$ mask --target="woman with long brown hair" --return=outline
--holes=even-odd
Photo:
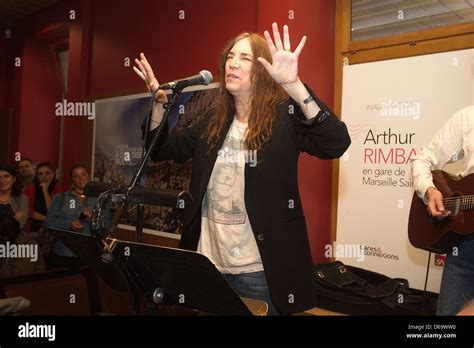
[[[28,219],[28,210],[29,204],[28,197],[22,193],[22,187],[21,179],[18,177],[16,169],[12,166],[4,164],[0,164],[0,219],[2,222],[8,217],[17,220],[19,224],[19,228],[23,229]]]
[[[300,312],[313,307],[312,262],[306,227],[297,185],[297,165],[299,153],[305,152],[323,159],[339,158],[351,144],[347,128],[317,96],[301,82],[298,76],[298,59],[306,40],[304,36],[295,51],[291,51],[288,27],[284,25],[283,42],[277,26],[274,22],[273,27],[274,40],[266,30],[263,37],[252,33],[243,33],[229,42],[222,52],[219,63],[220,93],[212,110],[197,124],[178,133],[170,133],[165,129],[158,146],[151,156],[155,160],[172,160],[183,161],[193,158],[193,167],[190,187],[193,203],[185,208],[184,229],[179,247],[200,252],[212,261],[239,296],[266,301],[269,305],[269,314],[286,314]],[[142,52],[134,70],[144,81],[155,99],[150,126],[152,134],[163,118],[163,103],[167,102],[166,94],[158,88],[159,84],[150,65]]]

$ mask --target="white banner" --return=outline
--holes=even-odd
[[[434,135],[455,112],[466,106],[474,103],[474,49],[346,66],[344,67],[342,118],[347,125],[352,139],[352,145],[340,161],[339,194],[336,248],[332,248],[334,257],[347,264],[385,274],[391,277],[400,277],[408,279],[411,287],[422,289],[424,285],[429,252],[413,248],[408,240],[407,229],[409,212],[413,190],[409,161]],[[433,254],[429,272],[428,290],[439,292],[443,260]],[[353,255],[349,252],[352,246],[358,252]],[[454,173],[457,168],[445,168]]]

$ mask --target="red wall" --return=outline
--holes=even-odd
[[[90,100],[90,76],[92,37],[93,26],[92,25],[92,0],[76,0],[73,8],[76,12],[75,20],[69,22],[69,51],[68,74],[68,83],[67,100],[73,102],[77,101],[80,102]],[[68,174],[72,165],[76,163],[83,163],[89,166],[92,153],[92,139],[90,135],[93,121],[83,118],[66,118],[64,123],[63,136],[63,183],[65,187],[70,186],[71,180]]]
[[[4,31],[1,31],[0,34],[0,125],[1,123],[0,132],[0,162],[6,162],[8,157],[8,151],[10,140],[10,132],[11,134],[10,125],[10,118],[8,114],[9,111],[6,106],[7,80],[7,52],[10,45],[10,41],[5,38]]]
[[[58,5],[28,17],[18,22],[12,29],[12,38],[7,41],[7,50],[1,54],[6,58],[6,77],[4,85],[0,89],[5,88],[5,102],[0,107],[12,110],[11,140],[8,150],[8,161],[13,162],[15,158],[15,153],[20,152],[22,156],[28,156],[37,162],[50,161],[55,167],[59,163],[59,128],[60,120],[54,113],[56,103],[60,101],[61,95],[61,82],[54,50],[67,34],[66,30],[68,10],[75,1],[65,1]],[[15,58],[21,58],[21,66],[15,66]],[[0,83],[4,82],[0,78]]]
[[[68,101],[91,99],[146,91],[143,82],[136,76],[131,67],[124,66],[124,59],[129,57],[131,62],[142,50],[152,63],[161,82],[193,74],[206,68],[216,75],[217,56],[226,41],[243,31],[256,31],[262,34],[264,29],[270,29],[272,21],[289,25],[294,49],[303,35],[308,35],[308,40],[300,58],[300,76],[331,106],[333,101],[334,27],[335,5],[333,1],[323,0],[248,0],[230,1],[212,0],[199,1],[179,0],[152,0],[137,2],[125,0],[70,0],[35,16],[35,21],[23,21],[19,26],[25,37],[33,35],[49,22],[62,21],[70,26],[69,45],[70,52]],[[323,261],[323,246],[330,241],[331,185],[332,179],[331,162],[325,162],[302,154],[299,166],[300,189],[307,221],[314,262]],[[15,135],[10,148],[10,153],[20,145],[26,150],[42,156],[55,156],[54,147],[57,143],[57,136],[52,135],[46,139],[42,150],[37,149],[38,141],[33,135],[51,126],[48,98],[36,99],[32,105],[27,97],[34,97],[33,83],[22,77],[21,72],[10,70],[14,85],[7,86],[9,103],[16,106],[15,113],[17,117]],[[73,163],[90,157],[90,121],[67,118],[65,122],[64,137],[64,169]],[[16,49],[28,53],[24,40],[16,40]],[[72,7],[76,12],[76,18],[73,22],[66,17]],[[185,21],[178,18],[181,10],[185,12]],[[289,10],[294,12],[294,19],[288,19]],[[41,115],[34,115],[32,109],[41,110]],[[23,130],[32,124],[34,129]]]
[[[220,0],[193,1],[181,0],[144,1],[140,7],[127,0],[102,0],[94,3],[93,25],[94,29],[92,56],[91,94],[95,96],[117,94],[127,91],[146,91],[143,81],[136,76],[131,67],[124,67],[124,59],[128,57],[133,65],[133,60],[142,51],[152,64],[159,81],[163,82],[194,74],[206,68],[216,75],[217,58],[220,51],[227,41],[242,31],[255,31],[257,27],[257,0],[224,1]],[[185,20],[178,19],[179,11],[184,11]],[[109,15],[111,6],[114,7],[113,16]]]
[[[23,65],[21,107],[20,132],[18,148],[21,153],[40,161],[48,160],[52,162],[54,166],[58,165],[60,126],[60,119],[55,114],[55,105],[61,98],[60,80],[58,74],[58,67],[55,63],[55,53],[40,39],[30,39],[25,44],[23,54]]]
[[[7,60],[6,53],[8,49],[7,42],[7,40],[5,36],[2,31],[0,38],[0,110],[5,108],[6,88],[7,78],[6,80],[7,68]]]
[[[275,0],[259,0],[259,24],[258,31],[263,34],[264,29],[271,31],[271,23],[275,21],[279,24],[280,30],[285,23],[289,26],[292,49],[296,48],[303,36],[307,35],[307,40],[299,60],[299,74],[302,80],[315,90],[319,97],[329,105],[333,105],[334,75],[334,54],[335,32],[334,24],[335,16],[335,2],[324,0],[280,0],[277,7]],[[331,218],[332,182],[332,162],[320,160],[306,154],[301,154],[298,167],[299,188],[305,214],[314,263],[326,261],[324,257],[324,245],[330,243]]]

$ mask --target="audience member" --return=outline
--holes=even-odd
[[[36,176],[32,183],[25,188],[25,193],[29,199],[29,214],[30,222],[27,230],[34,232],[38,232],[41,228],[44,222],[47,211],[51,203],[52,199],[57,193],[62,191],[62,189],[55,177],[52,165],[48,162],[44,162],[37,165]]]

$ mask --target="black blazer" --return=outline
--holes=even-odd
[[[277,106],[277,113],[272,126],[272,136],[257,154],[258,165],[251,167],[248,162],[245,167],[245,204],[249,219],[260,253],[272,300],[279,311],[283,314],[300,312],[314,307],[312,260],[303,211],[298,190],[297,167],[299,153],[303,151],[323,159],[331,159],[340,157],[350,145],[350,138],[345,124],[338,119],[329,108],[310,91],[322,110],[314,119],[307,121],[300,108],[291,98]],[[181,163],[192,157],[193,161],[190,191],[194,201],[184,209],[184,229],[179,246],[184,249],[197,250],[201,229],[201,209],[203,200],[217,156],[235,115],[228,114],[226,125],[218,144],[207,156],[207,140],[200,137],[207,129],[209,113],[199,123],[180,132],[169,132],[165,129],[158,146],[151,156],[152,160],[174,160]],[[155,130],[149,133],[148,139],[152,139]]]

